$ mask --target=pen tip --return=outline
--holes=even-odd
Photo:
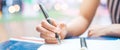
[[[82,47],[81,50],[89,50],[85,47]]]

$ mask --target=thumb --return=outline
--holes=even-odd
[[[54,19],[50,18],[51,21],[53,26],[57,27],[57,23]]]

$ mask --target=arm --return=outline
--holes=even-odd
[[[84,0],[82,4],[81,3],[80,12],[80,16],[75,18],[76,19],[72,19],[74,20],[72,21],[67,25],[67,29],[69,34],[67,35],[74,36],[78,36],[82,34],[84,31],[85,33],[86,28],[87,29],[91,22],[95,14],[95,13],[100,1],[98,0]]]
[[[113,36],[120,37],[120,24],[113,24],[111,25],[106,27],[107,32],[108,31],[106,35],[111,36]]]
[[[97,8],[99,4],[99,0],[84,0],[80,8],[80,17],[77,17],[66,26],[66,24],[62,23],[58,23],[55,21],[51,19],[51,21],[53,25],[51,25],[47,22],[45,21],[47,20],[42,21],[36,28],[39,33],[40,31],[40,37],[45,39],[45,42],[48,43],[53,43],[53,44],[57,43],[57,41],[55,37],[55,34],[53,33],[58,33],[60,35],[61,39],[63,39],[67,36],[66,35],[74,36],[78,36],[82,34],[87,28],[92,20]]]
[[[101,27],[100,26],[98,27],[93,28],[89,30],[89,32],[88,36],[90,37],[94,37],[107,36],[111,36],[120,37],[120,30],[119,32],[120,28],[120,24],[112,24],[112,25]]]

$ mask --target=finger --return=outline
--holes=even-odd
[[[91,30],[88,34],[88,37],[100,37],[100,35],[98,34],[96,34],[92,31]]]
[[[43,32],[42,34],[41,32],[40,37],[44,39],[55,38],[55,35],[54,37],[47,35],[46,36]]]
[[[94,33],[90,30],[88,33],[88,37],[91,37],[93,34]]]
[[[67,35],[66,27],[65,29],[66,25],[64,23],[60,23],[59,28],[60,28],[59,32],[60,30],[60,34],[59,34],[62,40],[63,38],[64,40],[66,33]]]
[[[45,42],[48,44],[57,44],[59,42],[54,38],[52,39],[45,39]]]
[[[55,32],[56,28],[56,27],[48,23],[48,22],[44,20],[44,21],[41,22],[41,26],[50,31]]]
[[[51,37],[55,37],[55,34],[53,32],[49,31],[41,26],[42,25],[38,25],[36,28],[36,29],[39,33],[40,31],[42,35],[43,34],[45,36]]]
[[[50,37],[47,37],[43,35],[39,35],[43,38],[44,38],[46,43],[49,44],[57,44],[59,42],[55,39],[57,38]]]
[[[54,19],[50,18],[51,21],[53,26],[57,27],[57,23]]]

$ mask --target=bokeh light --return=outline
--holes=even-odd
[[[56,11],[57,9],[58,11],[61,10],[61,6],[58,2],[57,5],[56,3],[54,7]]]
[[[17,5],[14,5],[15,10],[16,12],[20,11],[20,6],[16,4]]]
[[[20,6],[16,4],[17,5],[10,6],[8,9],[9,12],[12,13],[19,12],[20,10]]]
[[[33,7],[33,8],[35,11],[39,11],[40,9],[38,4],[35,4]]]
[[[16,11],[14,6],[10,6],[8,9],[8,10],[10,13],[14,13]]]

